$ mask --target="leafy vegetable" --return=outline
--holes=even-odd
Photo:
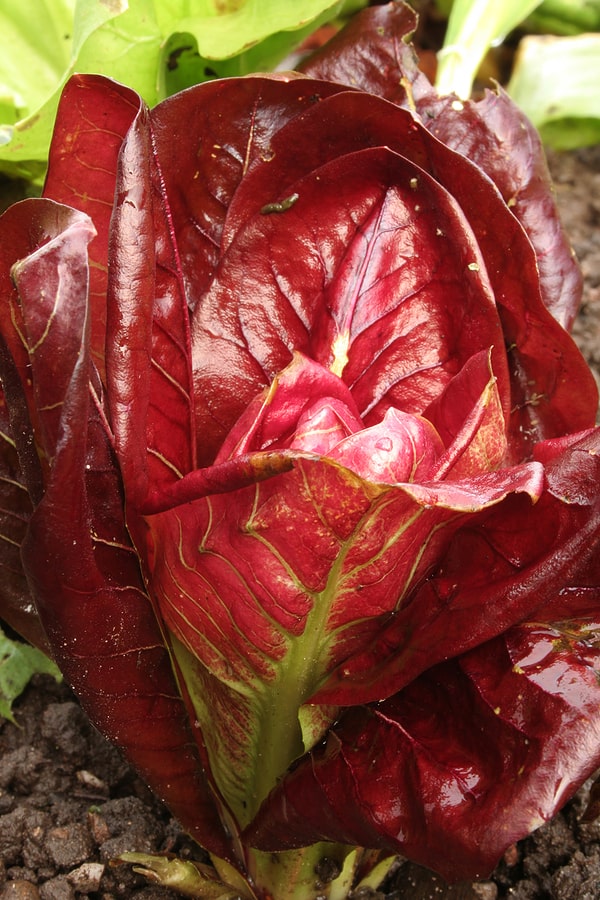
[[[15,720],[12,711],[12,702],[18,698],[34,674],[49,674],[54,676],[58,681],[61,677],[56,665],[37,648],[12,640],[0,629],[0,716],[14,722]]]
[[[525,4],[516,2],[495,3],[491,0],[456,0],[448,4],[438,0],[438,5],[449,18],[443,46],[439,53],[436,86],[441,94],[455,94],[464,99],[471,95],[474,80],[480,65],[489,48],[503,41],[507,34],[519,26],[523,31],[542,31],[544,36],[525,36],[519,42],[507,91],[539,130],[545,143],[560,149],[569,149],[596,143],[600,135],[600,117],[597,87],[600,75],[600,3],[596,0],[531,0]]]
[[[226,0],[220,3],[215,0],[172,0],[168,3],[143,0],[34,0],[29,4],[0,9],[0,29],[4,37],[3,52],[0,62],[0,171],[33,179],[40,178],[45,172],[50,141],[60,94],[69,76],[75,72],[101,73],[128,84],[151,106],[169,94],[210,78],[272,68],[307,34],[324,21],[335,18],[348,4],[340,0],[296,0],[292,5],[275,0]]]
[[[441,94],[454,93],[465,100],[470,96],[474,79],[483,57],[492,44],[499,42],[525,18],[539,6],[540,0],[510,0],[499,3],[488,0],[453,0],[443,47],[438,56],[438,68],[436,80],[436,86]]]
[[[73,76],[61,96],[43,198],[14,205],[0,220],[0,367],[9,417],[5,423],[7,466],[16,466],[9,505],[27,491],[31,507],[21,549],[24,567],[52,653],[97,726],[123,749],[213,859],[214,871],[194,873],[192,892],[208,897],[342,898],[355,886],[375,887],[399,851],[457,880],[486,872],[511,842],[546,820],[600,763],[598,608],[600,597],[597,394],[592,376],[567,331],[579,302],[580,280],[557,218],[540,144],[521,113],[502,91],[465,104],[439,96],[419,72],[408,39],[416,20],[408,6],[396,3],[366,9],[298,74],[226,79],[199,85],[149,109],[134,91],[96,75]],[[136,858],[160,880],[189,879],[189,869]],[[29,618],[17,583],[2,604],[4,616]]]
[[[513,72],[507,90],[538,128],[545,143],[560,149],[570,149],[600,142],[600,101],[597,88],[600,77],[600,33],[559,38],[528,36],[521,41]]]
[[[571,35],[589,32],[600,31],[600,3],[596,0],[543,0],[531,16],[525,22],[528,31],[534,32],[538,31],[558,35]]]
[[[526,31],[534,33],[538,32],[560,35],[565,35],[596,31],[600,29],[600,3],[596,0],[541,0],[532,13],[523,18],[523,26]],[[454,0],[436,0],[436,6],[443,15],[449,16],[454,4]]]

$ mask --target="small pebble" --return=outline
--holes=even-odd
[[[507,848],[503,855],[503,860],[508,867],[512,867],[516,865],[519,861],[519,852],[518,848],[516,844],[513,844]]]
[[[68,873],[67,878],[69,882],[77,892],[86,894],[98,891],[101,880],[105,870],[105,866],[101,863],[88,862],[83,864],[77,868]]]
[[[474,898],[475,896],[479,900],[497,900],[498,896],[498,886],[493,882],[481,882],[472,885]]]
[[[28,881],[22,880],[16,881],[8,881],[0,890],[0,900],[40,900],[39,890],[35,885]]]
[[[109,789],[105,782],[89,771],[83,769],[76,772],[76,776],[79,782],[87,789],[95,792],[103,796],[109,796]]]

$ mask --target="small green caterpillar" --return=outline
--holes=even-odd
[[[294,193],[280,202],[272,202],[267,204],[261,208],[260,213],[263,214],[280,213],[286,211],[294,205],[299,198],[298,193]]]

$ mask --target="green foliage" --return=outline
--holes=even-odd
[[[584,34],[570,37],[542,37],[530,36],[522,40],[508,90],[510,94],[537,127],[545,143],[558,149],[571,149],[600,142],[600,34]]]
[[[600,0],[544,0],[531,16],[524,22],[526,30],[533,33],[538,32],[559,35],[573,35],[588,32],[600,31]]]
[[[0,58],[0,172],[37,181],[43,177],[58,101],[64,84],[73,72],[105,74],[135,89],[151,107],[171,93],[213,77],[246,74],[253,71],[272,69],[300,40],[318,26],[357,4],[336,0],[297,0],[294,4],[273,0],[78,0],[32,0],[27,5],[12,4],[0,9],[0,32],[3,36],[3,52]]]
[[[475,75],[484,56],[491,45],[502,39],[539,5],[540,0],[505,0],[501,3],[491,0],[455,0],[451,10],[443,49],[440,53],[436,85],[441,94],[454,93],[464,99],[469,97]]]
[[[544,143],[559,149],[572,149],[600,141],[600,4],[600,0],[529,0],[521,3],[511,0],[501,3],[490,0],[436,0],[441,13],[449,17],[444,46],[440,52],[436,86],[441,93],[456,93],[462,98],[468,98],[479,65],[490,46],[501,41],[508,32],[518,27],[525,32],[545,32],[544,36],[527,36],[520,41],[508,92],[539,130]]]
[[[14,722],[14,718],[12,714],[12,703],[22,692],[33,675],[39,673],[49,674],[60,681],[61,677],[59,670],[53,662],[39,650],[26,644],[9,639],[0,628],[0,716]]]
[[[549,33],[559,35],[569,35],[600,30],[600,0],[542,0],[533,12],[524,19],[523,26],[526,31],[533,33]],[[453,0],[436,0],[436,6],[442,15],[448,17],[453,7]],[[523,11],[523,18],[527,15]]]

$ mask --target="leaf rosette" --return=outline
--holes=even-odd
[[[559,225],[536,135],[503,92],[467,104],[438,97],[418,72],[406,36],[415,23],[407,7],[393,4],[365,11],[299,74],[245,77],[202,84],[148,109],[134,92],[97,76],[75,76],[62,93],[43,198],[15,205],[1,219],[2,375],[6,402],[5,499],[8,545],[18,546],[48,646],[96,724],[119,745],[202,845],[241,870],[257,892],[283,896],[290,868],[273,866],[272,852],[316,845],[314,858],[350,859],[352,846],[404,853],[454,879],[485,873],[508,845],[543,822],[599,764],[597,611],[600,592],[597,395],[592,377],[567,331],[577,308],[581,281]],[[28,594],[21,578],[8,582],[3,613],[26,631]],[[218,869],[231,890],[231,867]]]

